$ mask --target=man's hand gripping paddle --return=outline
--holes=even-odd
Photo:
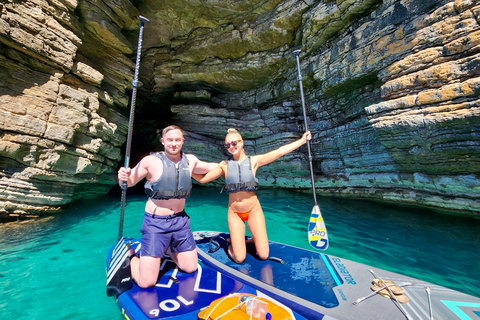
[[[123,225],[126,197],[127,183],[123,182],[121,186],[122,191],[121,202],[121,208],[119,228],[117,243],[110,260],[107,275],[107,296],[117,296],[131,288],[133,284],[131,278],[130,261],[128,257],[128,244],[123,237]],[[140,24],[136,61],[134,76],[132,83],[133,90],[132,94],[127,139],[124,168],[128,168],[129,164],[133,126],[136,96],[138,84],[138,77],[140,61],[142,41],[144,24],[149,22],[149,20],[143,16],[139,16]]]
[[[309,161],[311,178],[312,190],[313,190],[314,206],[311,213],[308,230],[308,239],[311,246],[316,249],[322,250],[326,250],[329,244],[327,230],[321,214],[319,206],[317,204],[316,193],[314,181],[314,177],[311,152],[310,143],[307,139],[307,144]],[[298,77],[304,120],[305,131],[308,131],[308,127],[306,113],[302,81],[302,78],[300,70],[300,66],[299,55],[302,50],[297,50],[293,52],[295,53],[296,58]]]

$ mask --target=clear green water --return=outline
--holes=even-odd
[[[105,258],[110,247],[117,239],[120,208],[120,197],[114,196],[92,202],[75,204],[68,211],[49,220],[0,226],[0,314],[2,319],[124,319],[112,298],[107,297],[105,291]],[[318,202],[329,232],[330,246],[326,253],[412,276],[480,297],[480,220],[469,219],[436,214],[425,210],[410,209],[367,202],[327,198],[319,198]],[[279,190],[261,190],[259,196],[266,216],[269,239],[310,249],[307,239],[307,226],[313,203],[312,195]],[[216,189],[195,189],[185,208],[190,215],[192,230],[227,230],[226,215],[227,196]],[[123,235],[139,238],[145,199],[144,195],[128,195]]]

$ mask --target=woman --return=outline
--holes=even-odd
[[[260,259],[265,260],[269,257],[269,248],[264,215],[260,204],[255,192],[258,188],[258,181],[255,176],[258,168],[274,161],[286,154],[298,148],[311,139],[311,135],[310,131],[304,133],[301,139],[264,154],[252,156],[246,156],[244,149],[244,143],[242,138],[236,129],[229,129],[225,139],[225,146],[232,157],[227,161],[220,162],[218,166],[203,176],[194,174],[193,177],[201,183],[206,183],[214,180],[225,174],[226,181],[225,190],[229,194],[228,215],[228,223],[230,235],[230,244],[228,248],[228,255],[237,263],[243,263],[246,256],[245,227],[245,222],[247,222],[257,254]]]

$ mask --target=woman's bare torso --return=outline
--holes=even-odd
[[[252,209],[252,207],[256,204],[258,200],[256,194],[253,192],[242,191],[238,192],[229,194],[229,206],[233,211],[238,212],[246,212]]]

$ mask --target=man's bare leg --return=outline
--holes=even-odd
[[[192,273],[196,271],[198,267],[198,258],[196,248],[193,250],[184,252],[174,253],[171,252],[170,247],[167,251],[167,253],[181,270],[186,273]]]
[[[132,277],[135,282],[139,287],[144,288],[154,287],[157,282],[159,274],[161,259],[157,257],[143,256],[140,257],[136,256],[132,256],[134,253],[133,249],[130,249],[129,253],[132,258],[131,259],[130,264]]]

